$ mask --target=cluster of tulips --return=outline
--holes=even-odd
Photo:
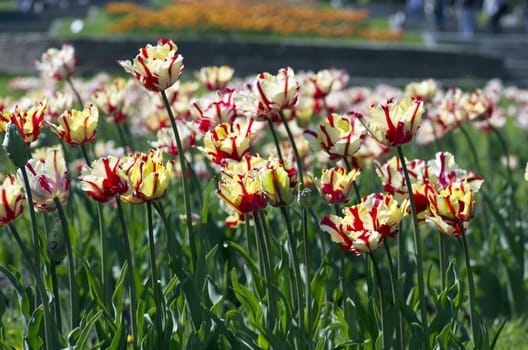
[[[37,65],[42,79],[14,81],[13,86],[34,88],[20,101],[3,100],[0,127],[4,134],[3,147],[17,170],[4,176],[0,192],[0,225],[7,226],[23,252],[26,266],[32,270],[36,290],[34,310],[41,310],[43,345],[49,350],[64,347],[62,304],[54,269],[67,256],[70,342],[81,341],[103,348],[124,346],[123,340],[134,348],[167,348],[171,346],[193,346],[180,337],[200,332],[196,310],[207,307],[195,302],[211,291],[209,279],[199,275],[208,265],[202,237],[212,203],[218,203],[221,230],[243,231],[242,246],[235,246],[250,261],[254,253],[258,275],[246,280],[247,285],[254,283],[263,303],[264,329],[251,316],[248,327],[256,332],[249,343],[264,347],[288,346],[309,349],[320,340],[316,333],[319,311],[312,300],[324,297],[314,289],[312,246],[324,247],[327,238],[341,247],[340,302],[345,321],[352,322],[347,259],[364,256],[363,272],[368,286],[368,295],[379,312],[373,315],[376,331],[366,332],[361,344],[404,349],[411,343],[426,349],[438,343],[433,333],[423,262],[423,231],[429,227],[439,231],[439,266],[442,288],[449,288],[448,236],[459,240],[463,248],[469,295],[470,341],[479,348],[488,341],[479,315],[466,235],[475,212],[475,196],[485,180],[475,172],[459,167],[452,154],[441,150],[431,160],[405,159],[403,145],[413,142],[423,145],[439,142],[447,133],[470,122],[483,131],[496,131],[504,124],[505,112],[498,104],[501,90],[517,99],[518,119],[522,124],[528,102],[519,91],[503,89],[494,81],[484,89],[465,92],[455,87],[444,91],[431,79],[408,84],[405,89],[350,87],[347,72],[337,69],[295,73],[291,67],[282,68],[274,75],[266,72],[247,79],[235,79],[233,67],[205,67],[196,73],[196,80],[179,81],[184,68],[183,57],[170,39],[161,39],[154,45],[145,45],[134,59],[118,62],[133,78],[109,78],[101,74],[90,81],[73,80],[77,59],[72,45],[46,51]],[[100,262],[84,262],[100,266],[99,291],[80,295],[77,276],[80,260],[72,246],[72,235],[81,234],[80,204],[72,205],[72,196],[83,197],[83,192],[97,203]],[[122,202],[147,207],[146,239],[149,257],[149,276],[138,277],[138,264]],[[90,328],[102,319],[118,324],[112,290],[120,286],[112,271],[117,266],[122,271],[117,280],[128,283],[129,320],[112,331],[98,327],[95,341]],[[124,256],[119,262],[109,250],[103,203],[117,209]],[[289,278],[277,274],[271,225],[286,228]],[[406,254],[414,254],[417,299],[410,306],[401,282]],[[37,213],[58,212],[62,229],[43,235]],[[23,215],[24,205],[29,208],[33,249],[29,249],[25,232],[21,235],[14,222]],[[121,147],[116,147],[114,141],[93,143],[105,130],[100,127],[99,115],[106,116],[105,128],[116,130]],[[384,190],[361,196],[377,186],[360,175],[374,170]],[[157,213],[168,240],[167,248],[160,246],[153,210]],[[375,250],[383,245],[389,272],[383,276]],[[414,245],[406,248],[402,229],[408,216]],[[229,302],[217,316],[206,313],[217,324],[236,306]],[[202,193],[202,181],[217,185],[216,199]],[[159,249],[178,261],[172,277]],[[168,285],[179,304],[178,312],[170,309]],[[237,289],[235,298],[243,307],[250,297]],[[225,334],[227,344],[236,344],[236,329]],[[280,220],[270,219],[268,205],[280,211]],[[388,324],[387,307],[396,314],[396,326]],[[279,336],[290,337],[286,325],[297,327],[292,340],[284,341]],[[280,312],[284,306],[294,322],[286,324]],[[418,314],[413,324],[403,315],[405,311]],[[390,279],[390,298],[384,293],[385,278]],[[96,294],[95,305],[80,301]],[[24,340],[37,336],[39,331],[25,333]],[[291,293],[283,292],[281,282],[291,286]],[[186,279],[199,278],[189,290]],[[237,277],[232,277],[233,288],[240,288]],[[150,287],[137,282],[139,278],[150,281]],[[50,272],[53,297],[48,296]],[[39,149],[40,142],[56,144]],[[449,327],[456,314],[441,326]],[[396,264],[391,254],[397,248]],[[187,318],[192,319],[192,327],[185,324]],[[314,238],[314,232],[328,233]],[[172,207],[166,216],[167,201]],[[42,130],[49,135],[42,140]]]

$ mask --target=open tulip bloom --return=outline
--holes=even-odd
[[[92,198],[100,202],[106,202],[112,200],[118,195],[125,195],[129,193],[130,189],[128,178],[123,170],[120,166],[120,160],[112,155],[94,160],[91,165],[91,167],[84,166],[79,179],[83,190]]]
[[[0,188],[0,226],[3,226],[17,219],[23,213],[25,198],[20,182],[12,174],[7,174],[4,178]]]
[[[70,44],[64,44],[61,49],[51,48],[46,51],[42,54],[41,61],[37,61],[36,64],[37,69],[45,76],[51,77],[57,80],[62,80],[70,78],[75,71],[78,61],[77,55],[75,53],[74,47]]]
[[[142,85],[147,89],[151,91],[161,91],[166,89],[173,85],[179,78],[183,70],[183,56],[177,53],[177,45],[171,40],[166,38],[164,39],[159,39],[155,46],[148,44],[139,50],[139,54],[132,61],[126,60],[122,60],[118,61],[125,71],[135,76]]]
[[[394,147],[407,143],[412,140],[417,131],[424,112],[423,101],[418,98],[411,97],[404,99],[400,102],[393,98],[389,99],[385,104],[371,105],[370,110],[370,117],[365,117],[357,112],[356,114],[364,125],[377,141],[387,146]]]
[[[45,160],[40,160],[30,159],[26,165],[30,189],[32,194],[33,204],[36,210],[44,212],[56,210],[55,198],[57,198],[62,206],[66,202],[69,194],[70,181],[63,154],[60,148],[53,148],[48,151]],[[22,182],[22,175],[20,170],[18,176]]]
[[[364,253],[372,253],[382,242],[386,236],[394,237],[398,233],[400,220],[407,214],[408,201],[406,201],[402,204],[395,200],[391,194],[387,194],[375,193],[362,199],[361,203],[354,206],[343,209],[344,218],[334,215],[326,215],[320,223],[322,230],[330,235],[333,242],[340,243],[343,249],[357,255]]]

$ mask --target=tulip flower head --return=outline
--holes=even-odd
[[[224,90],[233,77],[234,72],[234,68],[227,66],[209,66],[207,67],[203,67],[198,71],[196,75],[198,79],[207,89],[211,91],[220,90]]]
[[[394,237],[398,232],[399,225],[407,210],[407,203],[401,204],[393,198],[391,194],[383,194],[377,193],[363,198],[361,203],[354,206],[343,209],[344,218],[334,215],[326,215],[320,223],[322,230],[330,234],[332,241],[341,244],[343,250],[349,251],[355,255],[359,255],[363,253],[372,253],[381,243],[386,236]]]
[[[265,208],[268,202],[265,195],[261,189],[261,180],[256,170],[251,170],[244,173],[234,174],[234,176],[229,176],[223,175],[219,183],[219,187],[216,192],[218,196],[233,208],[242,214],[250,213]]]
[[[127,92],[127,82],[122,78],[117,78],[108,86],[106,86],[94,92],[92,96],[92,101],[102,114],[108,116],[111,122],[123,122],[126,118],[126,112],[127,102],[126,98]]]
[[[0,226],[3,226],[13,221],[22,215],[24,207],[25,197],[20,183],[13,175],[7,174],[4,178],[0,190]]]
[[[378,142],[388,146],[393,147],[407,143],[411,141],[417,130],[421,121],[424,110],[422,99],[411,97],[399,102],[395,99],[389,99],[385,104],[371,105],[370,110],[370,118],[365,118],[361,115],[361,121]]]
[[[64,156],[60,148],[50,148],[44,160],[30,159],[25,166],[27,171],[28,178],[34,206],[37,211],[46,212],[56,210],[56,205],[54,199],[57,198],[62,205],[66,203],[69,193],[70,180],[68,175],[68,171],[66,167]],[[19,169],[18,177],[21,182],[22,174]]]
[[[405,95],[410,97],[415,96],[419,97],[425,101],[431,101],[435,95],[438,89],[437,83],[432,79],[428,78],[419,82],[414,82],[410,83],[405,86]]]
[[[36,67],[44,76],[51,77],[57,80],[65,80],[71,77],[75,71],[78,61],[77,55],[75,53],[74,47],[70,44],[64,44],[60,50],[55,48],[50,48],[42,54],[41,61],[36,61]]]
[[[293,201],[295,188],[297,184],[297,172],[295,168],[281,160],[275,159],[267,161],[266,165],[259,170],[258,174],[262,188],[262,190],[270,205],[276,207],[285,206],[289,204]]]
[[[252,134],[251,128],[253,124],[253,119],[246,120],[245,118],[239,118],[239,120],[231,124],[227,123],[223,123],[206,133],[204,137],[204,147],[198,147],[212,161],[217,164],[222,164],[223,160],[226,159],[241,160],[243,156],[249,152],[250,148],[250,138]]]
[[[2,113],[0,117],[0,128],[5,134],[7,127],[7,123],[10,121],[17,126],[24,141],[28,146],[34,141],[38,139],[43,123],[47,106],[47,100],[43,100],[26,110],[21,109],[17,104],[12,112],[5,110]]]
[[[212,100],[203,98],[192,103],[191,114],[194,116],[193,123],[197,125],[200,132],[204,134],[216,126],[221,123],[232,123],[239,116],[240,116],[233,101],[234,90],[229,90],[220,95],[219,94],[219,99]]]
[[[331,160],[336,160],[349,157],[359,150],[361,143],[361,136],[367,131],[355,117],[347,115],[332,114],[324,119],[317,130],[307,130],[303,133],[310,143],[323,150],[329,155]]]
[[[125,173],[129,178],[133,189],[132,193],[120,197],[124,202],[138,204],[154,201],[161,199],[165,194],[171,178],[173,161],[170,161],[165,164],[163,162],[162,151],[158,149],[157,151],[151,150],[147,153],[140,153],[132,154],[122,162],[122,167]]]
[[[92,143],[95,141],[96,131],[99,115],[97,107],[90,105],[81,111],[79,110],[71,109],[64,112],[57,120],[58,125],[50,124],[52,126],[52,130],[64,141],[74,147],[88,143]]]
[[[179,78],[183,70],[183,56],[177,53],[177,46],[169,38],[159,39],[156,46],[149,44],[139,50],[139,54],[135,57],[133,61],[125,60],[118,61],[125,71],[135,76],[142,85],[148,90],[158,92],[166,89],[173,85]]]
[[[91,197],[100,202],[106,202],[114,198],[118,195],[125,195],[129,193],[130,189],[128,178],[123,170],[120,166],[121,163],[119,159],[113,156],[107,156],[109,157],[98,158],[92,162],[91,167],[83,166],[79,180],[81,183],[81,188]]]
[[[293,69],[289,67],[281,68],[275,76],[269,73],[262,73],[257,76],[253,82],[250,89],[258,104],[259,115],[267,116],[262,119],[276,119],[277,113],[283,110],[295,108],[299,95],[299,84],[295,77]]]
[[[473,198],[473,191],[468,183],[464,182],[456,182],[443,189],[438,192],[430,192],[428,197],[430,204],[430,208],[432,215],[426,217],[426,221],[432,224],[441,232],[445,234],[460,237],[469,220],[473,217],[475,202]]]
[[[333,69],[324,69],[316,73],[312,73],[307,76],[302,85],[303,96],[304,95],[310,96],[316,99],[320,99],[324,98],[334,91],[340,91],[345,87],[349,80],[349,76],[346,71],[332,68]]]
[[[171,127],[164,127],[159,129],[157,133],[157,140],[151,143],[152,147],[159,148],[171,155],[174,156],[178,155],[179,152],[174,134]],[[176,119],[176,123],[179,131],[182,143],[182,147],[184,152],[188,150],[195,144],[196,140],[196,135],[194,131],[190,128],[187,122],[181,119]]]
[[[349,172],[346,171],[344,167],[338,166],[337,167],[322,170],[322,175],[319,182],[319,189],[324,200],[330,204],[347,203],[349,200],[349,196],[355,180],[360,175],[360,170],[356,168]]]

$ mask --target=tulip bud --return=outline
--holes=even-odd
[[[23,167],[31,157],[31,153],[29,147],[25,142],[22,136],[18,127],[13,123],[9,122],[7,126],[6,131],[2,145],[7,154],[9,158],[14,164],[18,168]]]
[[[63,260],[66,255],[66,246],[63,233],[60,229],[52,229],[47,239],[47,245],[46,249],[49,257],[53,262],[59,263]]]

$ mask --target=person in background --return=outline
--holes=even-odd
[[[475,14],[476,0],[457,0],[457,7],[458,23],[459,31],[464,38],[469,38],[473,37],[475,30]]]

